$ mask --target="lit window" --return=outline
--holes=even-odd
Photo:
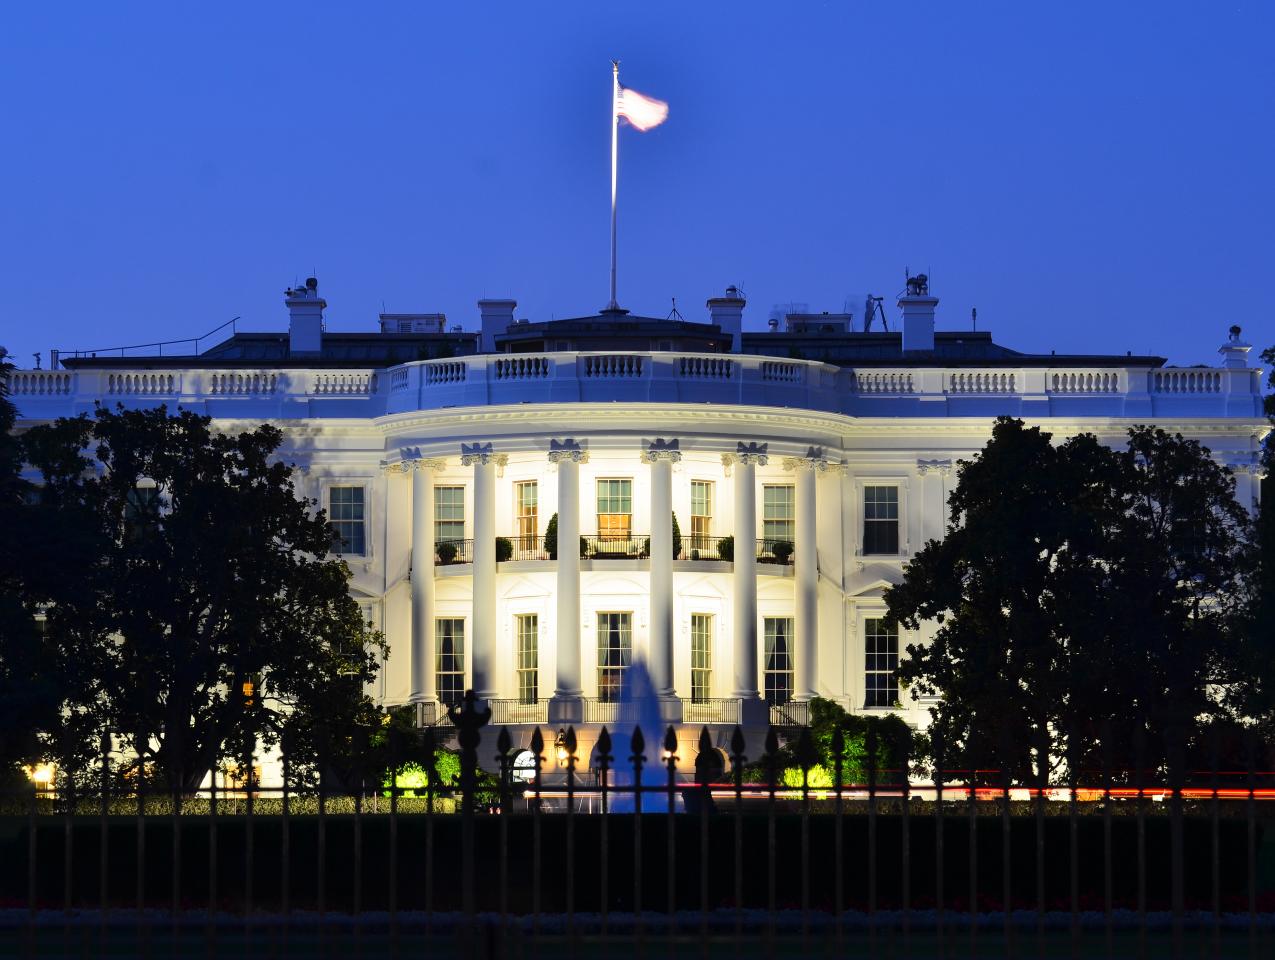
[[[534,614],[516,616],[517,648],[517,676],[519,696],[519,702],[523,704],[534,704],[538,702],[538,616]]]
[[[632,644],[631,613],[608,613],[598,613],[598,698],[604,702],[618,702],[624,673],[631,662]]]
[[[339,554],[363,556],[366,552],[365,531],[365,492],[363,486],[334,486],[329,489],[329,521],[333,531],[331,551]]]
[[[794,619],[789,617],[765,617],[764,622],[764,675],[766,700],[770,704],[787,704],[792,698],[794,683],[793,649]]]
[[[126,539],[134,541],[139,540],[157,528],[160,502],[158,488],[154,485],[133,487],[126,495],[124,506],[124,530]]]
[[[465,623],[464,618],[436,618],[435,625],[436,664],[436,688],[439,701],[446,706],[462,702],[465,688],[465,660],[464,645]]]
[[[691,549],[703,551],[709,549],[709,539],[711,535],[713,507],[713,483],[709,481],[697,481],[691,481]]]
[[[713,618],[710,614],[691,614],[691,693],[693,702],[703,702],[711,698]]]
[[[863,553],[890,555],[899,553],[899,499],[897,486],[865,486],[864,491],[864,516]]]
[[[897,675],[898,659],[898,634],[896,628],[887,626],[882,618],[868,618],[865,622],[865,707],[893,707],[899,700]]]
[[[537,544],[538,532],[538,483],[534,481],[526,481],[515,484],[515,506],[517,521],[517,535],[519,539],[519,547],[523,550],[534,550]]]
[[[465,540],[465,523],[464,486],[440,486],[435,489],[435,543],[456,542]]]
[[[795,494],[793,485],[764,485],[763,490],[763,536],[766,552],[773,551],[775,544],[782,542],[792,544],[795,536]]]
[[[626,540],[632,536],[632,479],[599,479],[597,483],[597,510],[598,534],[601,539]]]

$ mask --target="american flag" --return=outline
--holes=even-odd
[[[626,119],[630,125],[644,132],[653,128],[664,122],[668,115],[668,103],[648,97],[634,90],[625,88],[621,84],[616,102],[616,117]]]

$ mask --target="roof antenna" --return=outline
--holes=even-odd
[[[676,298],[672,296],[672,309],[665,319],[675,320],[685,322],[683,317],[678,310],[676,306]]]
[[[972,327],[974,332],[978,331],[977,330],[977,308],[972,306],[971,313]]]

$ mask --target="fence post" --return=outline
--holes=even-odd
[[[844,876],[843,827],[844,803],[843,790],[845,739],[842,727],[839,722],[834,729],[832,744],[833,757],[834,797],[834,899],[833,906],[837,952],[841,955],[843,942]]]
[[[667,773],[666,855],[667,890],[669,929],[671,934],[676,910],[675,873],[675,799],[677,752],[678,744],[674,727],[669,725],[663,743]]]
[[[476,786],[477,750],[480,740],[479,729],[491,719],[490,707],[478,707],[476,694],[472,689],[466,691],[461,704],[448,706],[448,717],[458,729],[458,741],[461,751],[460,787],[462,794],[462,895],[463,909],[466,916],[472,918],[475,912],[474,827],[474,805]]]
[[[730,742],[733,784],[734,788],[734,844],[735,848],[734,895],[736,911],[735,920],[735,934],[737,938],[742,937],[743,903],[743,831],[742,808],[742,787],[744,768],[746,757],[744,751],[747,744],[741,728],[737,723],[733,729]]]
[[[801,891],[802,935],[808,946],[810,922],[810,791],[809,777],[810,770],[818,761],[809,726],[803,726],[800,731],[797,744],[797,758],[802,774],[802,799],[800,825],[801,871]]]
[[[612,740],[607,727],[602,726],[596,745],[596,754],[601,790],[600,853],[600,897],[601,933],[605,937],[607,932],[609,905],[608,901],[609,873],[609,772],[612,759]]]
[[[530,742],[534,762],[532,814],[533,830],[533,863],[531,884],[533,912],[533,933],[538,932],[539,928],[541,907],[541,888],[542,870],[541,865],[542,843],[541,833],[542,799],[542,772],[544,741],[539,726],[534,729]]]
[[[567,929],[569,938],[574,934],[574,905],[575,863],[574,824],[575,782],[575,770],[578,743],[573,724],[569,725],[564,736],[567,790],[566,833],[566,899]]]
[[[769,725],[765,745],[764,763],[766,771],[768,793],[767,816],[767,844],[768,856],[767,879],[767,940],[769,951],[773,955],[775,935],[777,856],[776,829],[776,794],[779,759],[779,748],[776,729]]]
[[[511,779],[511,756],[512,742],[507,727],[502,725],[497,738],[497,750],[496,759],[499,765],[500,775],[500,842],[499,905],[502,931],[507,923],[509,878],[508,876],[508,821],[512,814]]]
[[[709,875],[708,871],[709,849],[708,817],[709,807],[712,802],[711,782],[712,774],[710,767],[713,748],[711,739],[706,725],[702,727],[695,764],[696,781],[700,788],[700,871],[700,908],[701,912],[700,937],[706,939],[708,932],[709,890]]]
[[[644,737],[639,726],[635,725],[630,742],[631,760],[633,771],[634,812],[633,829],[634,853],[634,910],[637,932],[640,939],[642,928],[641,910],[642,894],[642,846],[641,841],[642,807],[641,772],[644,760],[645,742]]]

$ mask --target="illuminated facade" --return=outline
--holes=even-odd
[[[865,332],[847,315],[791,315],[769,332],[742,332],[743,299],[733,288],[709,302],[707,323],[637,318],[621,311],[540,324],[515,319],[513,301],[482,301],[480,331],[449,330],[442,315],[385,315],[374,334],[327,333],[316,282],[288,292],[289,332],[239,335],[195,357],[62,357],[60,369],[14,373],[12,395],[26,423],[91,410],[95,402],[187,407],[231,428],[269,421],[285,430],[284,459],[296,463],[296,491],[329,511],[358,601],[388,639],[390,654],[373,692],[385,704],[416,704],[422,723],[441,716],[440,707],[471,686],[524,741],[533,724],[578,726],[586,751],[598,724],[616,722],[622,673],[639,656],[647,661],[666,719],[693,741],[706,724],[722,744],[736,722],[755,732],[769,723],[800,724],[812,696],[833,698],[855,712],[898,711],[912,724],[926,722],[926,704],[899,690],[892,670],[909,640],[884,626],[882,593],[926,540],[943,536],[956,463],[982,448],[996,415],[1017,415],[1064,436],[1087,430],[1117,445],[1130,425],[1153,422],[1200,440],[1235,471],[1240,501],[1256,506],[1261,416],[1260,370],[1247,365],[1248,347],[1233,330],[1217,367],[1173,368],[1157,357],[1023,355],[998,346],[987,333],[934,332],[935,299],[919,277],[899,299],[899,331]]]

